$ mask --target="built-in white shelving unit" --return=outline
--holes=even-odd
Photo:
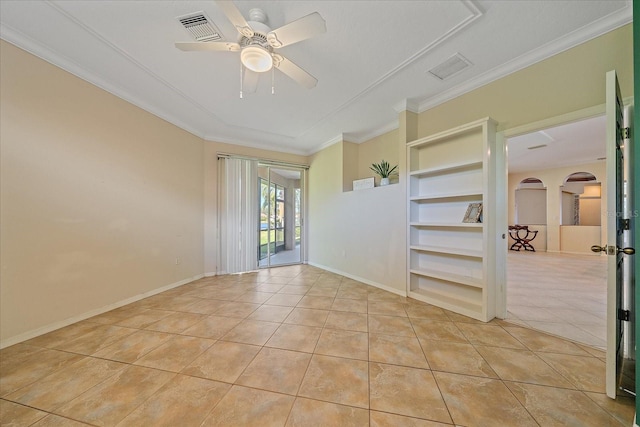
[[[408,195],[408,296],[483,321],[490,321],[495,315],[495,287],[501,284],[496,282],[496,238],[497,228],[495,219],[496,207],[496,165],[495,122],[488,118],[411,142],[407,145],[409,190]],[[464,223],[463,219],[470,203],[483,203],[482,223]]]

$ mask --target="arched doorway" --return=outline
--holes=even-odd
[[[589,247],[595,243],[601,241],[601,220],[602,216],[601,201],[601,184],[593,173],[581,171],[567,175],[559,189],[559,195],[561,199],[559,204],[560,210],[560,251],[566,253],[580,253],[591,254]]]

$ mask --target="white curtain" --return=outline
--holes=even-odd
[[[218,162],[219,170],[219,177],[220,241],[219,274],[228,274],[252,271],[258,268],[257,254],[258,248],[258,184],[257,161],[233,158],[220,158]]]

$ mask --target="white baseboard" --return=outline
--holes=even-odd
[[[377,282],[372,281],[368,279],[364,278],[339,270],[326,266],[309,261],[308,264],[315,267],[332,272],[369,285],[395,294],[400,296],[407,297],[406,290],[401,290],[387,286]]]
[[[0,342],[0,349],[14,345],[72,324],[126,305],[186,284],[204,277],[204,275],[198,275],[143,293],[100,308],[96,309],[56,322],[47,325],[15,336]]]
[[[219,273],[215,272],[209,272],[204,274],[204,277],[211,277],[219,275]]]

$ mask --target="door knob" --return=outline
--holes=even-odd
[[[608,247],[606,245],[604,246],[594,245],[592,246],[591,247],[591,251],[596,253],[601,252],[605,252],[605,253],[609,252],[610,256],[614,254],[613,251],[608,251]],[[631,255],[635,254],[635,249],[630,247],[622,248],[616,247],[616,254],[623,252],[624,254]]]
[[[625,247],[627,248],[617,248],[617,253],[623,252],[624,254],[631,255],[635,254],[635,249],[630,247]]]

